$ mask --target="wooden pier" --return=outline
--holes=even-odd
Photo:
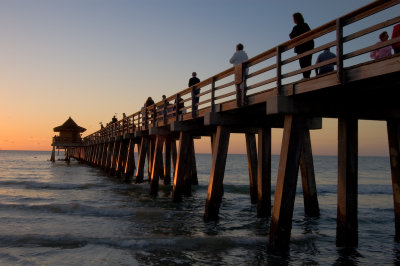
[[[377,36],[382,29],[400,23],[400,16],[382,19],[371,26],[363,27],[363,21],[376,14],[398,6],[400,1],[379,0],[258,55],[238,66],[230,68],[180,92],[85,137],[84,146],[69,149],[70,156],[102,169],[112,175],[138,183],[143,182],[145,161],[147,160],[151,195],[157,196],[159,183],[173,186],[172,201],[183,201],[182,195],[191,195],[191,186],[197,184],[197,175],[194,144],[194,139],[210,136],[212,148],[212,162],[204,215],[204,220],[216,220],[218,216],[223,193],[223,183],[230,133],[245,133],[247,152],[251,204],[257,204],[257,217],[270,217],[269,248],[277,250],[289,250],[291,227],[298,174],[300,169],[304,200],[305,216],[320,216],[314,169],[310,131],[322,129],[322,118],[338,118],[338,159],[337,246],[358,246],[357,200],[358,187],[358,119],[387,121],[390,156],[392,174],[396,237],[400,239],[400,68],[400,54],[374,61],[365,59],[370,51],[400,42],[400,37],[379,44],[359,42],[365,35],[373,33]],[[271,149],[271,128],[284,128],[273,206],[271,210]],[[336,58],[300,69],[297,60],[305,55],[314,54],[314,58],[327,47],[336,51]],[[307,79],[299,79],[300,73],[333,63],[336,71]],[[293,56],[293,47],[312,39],[316,40],[316,46],[313,50]],[[248,105],[237,107],[236,92],[237,87],[247,86]],[[355,31],[345,35],[346,29],[358,24]],[[137,161],[134,156],[135,145],[138,152]],[[194,93],[196,89],[200,89],[199,95]],[[180,144],[177,150],[176,140]]]

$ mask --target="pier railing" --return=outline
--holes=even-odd
[[[264,94],[273,95],[281,95],[286,94],[282,87],[300,82],[302,73],[330,64],[335,64],[335,71],[325,75],[336,74],[338,84],[346,82],[346,70],[358,65],[372,61],[366,54],[374,50],[400,42],[400,37],[376,44],[378,37],[377,31],[396,24],[400,22],[400,16],[390,17],[382,13],[389,8],[399,4],[400,0],[378,0],[337,19],[327,23],[304,34],[270,49],[250,59],[238,66],[233,67],[206,79],[195,85],[170,96],[164,101],[158,102],[101,129],[85,137],[84,141],[91,141],[106,137],[113,137],[125,134],[132,134],[137,131],[147,130],[151,127],[167,126],[175,121],[184,121],[202,117],[207,113],[221,111],[221,104],[234,101],[236,96],[236,85],[244,83],[246,87],[250,105],[259,103],[255,96]],[[327,48],[335,49],[337,57],[305,68],[299,68],[296,60],[311,54],[317,54]],[[293,48],[310,40],[314,40],[316,45],[314,49],[298,55],[293,55]],[[374,38],[373,42],[365,40],[373,34]],[[370,17],[374,21],[372,25],[368,24]],[[199,94],[195,95],[195,90],[200,90]]]

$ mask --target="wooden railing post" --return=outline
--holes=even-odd
[[[214,77],[212,77],[211,90],[211,112],[215,112],[215,88],[216,78]]]
[[[196,88],[197,87],[193,86],[191,88],[191,92],[192,102],[191,100],[192,105],[191,110],[192,108],[192,118],[195,118],[197,116],[196,112],[197,108],[195,99],[196,99],[196,97],[195,92]]]
[[[344,83],[343,66],[343,28],[342,21],[339,17],[336,21],[336,50],[337,58],[336,56],[337,62],[336,61],[337,68],[337,76],[339,83]]]
[[[175,115],[176,121],[179,121],[179,114],[180,110],[179,112],[180,102],[179,104],[180,100],[180,94],[178,94],[180,93],[176,94],[175,103]]]
[[[147,129],[148,121],[148,110],[146,106],[144,109],[144,124],[146,127]]]
[[[168,108],[167,100],[164,100],[163,105],[163,120],[165,125],[167,122],[167,112],[168,114],[167,106]]]
[[[276,49],[276,63],[277,83],[277,87],[278,95],[281,95],[282,93],[281,85],[282,87],[281,80],[281,73],[282,75],[281,67],[282,69],[281,54],[282,48],[281,46],[277,46]]]
[[[152,124],[154,125],[152,126],[156,126],[157,116],[156,104],[154,104],[152,110],[153,114],[152,118],[153,118]]]

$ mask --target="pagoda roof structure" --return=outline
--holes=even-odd
[[[78,132],[82,133],[82,132],[86,131],[86,129],[77,125],[75,121],[70,117],[62,124],[63,125],[53,128],[54,132],[69,131]]]

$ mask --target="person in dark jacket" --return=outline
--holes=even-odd
[[[292,39],[311,30],[308,24],[304,22],[304,19],[301,13],[294,13],[293,16],[294,23],[296,24],[293,28],[291,33],[289,35],[291,39]],[[314,42],[315,41],[311,40],[307,42],[306,42],[295,47],[294,51],[298,54],[300,54],[313,49],[314,47]],[[312,62],[312,54],[310,54],[299,59],[300,67],[303,68],[310,66]],[[305,78],[309,78],[311,73],[311,70],[303,72],[303,77]]]
[[[199,88],[195,88],[193,98],[193,111],[196,111],[198,108],[199,107],[195,104],[198,104],[199,100],[199,97],[195,97],[200,93],[200,89]],[[190,87],[200,82],[200,80],[201,79],[197,78],[197,73],[193,71],[192,76],[189,80],[188,85],[188,87]]]

